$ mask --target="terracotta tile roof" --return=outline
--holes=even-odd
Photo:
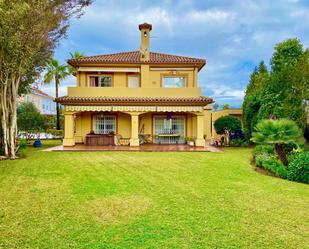
[[[143,63],[140,59],[140,51],[132,51],[130,52],[123,52],[112,54],[99,55],[93,56],[85,56],[74,59],[69,60],[68,63],[73,66],[77,66],[86,63],[92,63],[96,64],[101,63]],[[150,52],[150,60],[146,63],[153,64],[197,64],[201,68],[206,64],[206,60],[202,59],[182,56],[166,54],[153,52]]]
[[[206,105],[214,102],[211,98],[203,96],[195,97],[119,97],[99,96],[95,97],[69,96],[64,96],[56,99],[54,101],[64,104],[86,104],[84,103],[91,104],[112,104],[116,103],[129,104],[144,104],[151,105],[160,103],[169,104],[175,104],[179,105],[183,104],[190,105]]]
[[[54,97],[51,96],[47,94],[39,89],[35,87],[31,86],[30,89],[33,94],[41,95],[47,98],[54,100]]]

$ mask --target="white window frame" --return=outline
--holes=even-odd
[[[112,134],[110,133],[116,134],[117,126],[116,126],[117,124],[116,115],[110,114],[95,114],[97,115],[93,115],[92,119],[93,123],[93,130],[95,133],[96,134]],[[113,125],[113,129],[111,130],[106,127],[107,125],[111,125],[111,124]],[[111,119],[109,120],[107,119],[110,118],[114,119],[112,121],[111,123],[105,123],[108,121],[111,121]],[[98,117],[101,117],[101,120],[98,120]],[[101,125],[97,123],[100,122],[102,121]]]
[[[183,120],[183,134],[179,134],[180,136],[178,141],[184,142],[184,141],[186,134],[187,124],[187,120],[186,115],[172,115],[172,118],[182,118]],[[164,118],[165,121],[166,119],[166,115],[154,115],[153,118],[153,134],[154,139],[156,139],[155,137],[161,134],[157,134],[156,133],[156,118]],[[164,142],[161,143],[172,144],[179,143],[174,140],[177,138],[170,137],[172,138],[167,138],[167,140],[168,141]],[[170,122],[170,126],[171,124],[172,126],[172,120],[168,121],[166,121],[164,125],[169,125],[168,123]],[[170,134],[174,134],[175,133],[171,133]],[[169,133],[167,133],[165,134],[169,134]],[[163,134],[165,133],[160,133]],[[175,134],[177,134],[176,132]],[[155,143],[155,140],[154,141]]]
[[[162,78],[162,87],[165,88],[185,88],[187,85],[187,77],[184,75],[163,75]],[[165,83],[165,79],[167,79],[168,78],[183,78],[184,80],[184,85],[182,86],[175,86],[177,85],[170,86],[166,86]]]
[[[89,75],[88,78],[88,87],[113,87],[113,75],[111,74],[100,74],[98,75]],[[105,77],[110,77],[111,79],[111,85],[109,86],[91,86],[90,79],[91,77],[95,77],[99,78],[98,81],[99,82],[100,82],[100,78]]]
[[[153,135],[158,135],[156,134],[155,133],[155,119],[158,118],[164,118],[165,121],[166,119],[165,120],[166,116],[167,115],[154,115],[153,118]],[[183,118],[184,122],[184,135],[183,133],[184,137],[186,133],[186,115],[171,115],[174,117],[179,117]]]

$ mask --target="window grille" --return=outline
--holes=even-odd
[[[183,116],[175,116],[168,119],[164,116],[158,116],[154,117],[154,141],[155,143],[166,144],[181,144],[185,142],[184,140],[185,130],[185,117]]]
[[[96,134],[107,134],[116,133],[116,117],[113,115],[106,115],[100,114],[102,115],[95,115],[93,118],[93,129]]]

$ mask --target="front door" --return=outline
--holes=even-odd
[[[164,116],[162,115],[158,116],[154,116],[154,123],[153,121],[154,127],[154,143],[159,144],[181,144],[185,143],[185,116],[182,116],[178,115],[172,116],[168,114],[168,115]]]

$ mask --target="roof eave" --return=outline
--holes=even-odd
[[[121,62],[123,61],[115,62],[111,62],[93,61],[89,61],[77,62],[73,63],[72,61],[68,61],[68,64],[76,68],[76,67],[88,65],[105,65],[103,64],[110,65],[124,64],[141,65],[147,64],[152,65],[161,65],[159,64],[165,65],[163,64],[170,65],[190,65],[197,66],[199,67],[199,71],[206,65],[206,61],[202,62],[158,62],[142,62],[138,61],[134,62]]]
[[[127,100],[121,101],[117,100],[113,101],[109,100],[104,100],[106,101],[100,100],[86,99],[82,100],[78,99],[69,99],[66,97],[60,97],[56,99],[53,101],[66,105],[116,105],[114,104],[123,105],[146,105],[144,104],[151,105],[173,105],[171,106],[179,105],[183,106],[183,105],[204,106],[208,105],[214,102],[212,98],[207,98],[203,100],[190,101],[172,100],[150,100],[146,101],[138,100],[133,101]]]

